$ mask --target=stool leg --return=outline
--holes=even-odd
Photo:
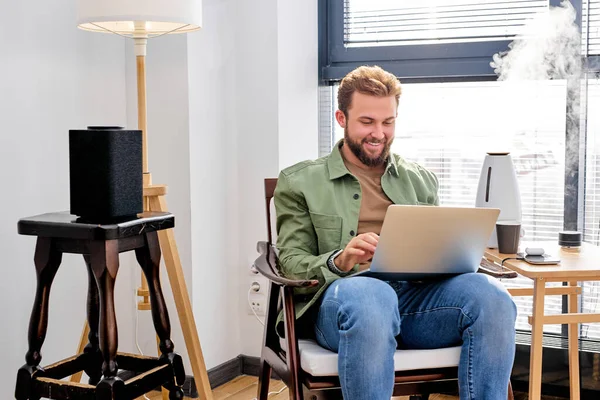
[[[33,374],[42,370],[39,366],[41,359],[41,348],[46,336],[48,320],[48,303],[51,286],[62,259],[62,254],[54,246],[51,238],[38,237],[35,251],[34,260],[37,278],[37,285],[35,298],[30,318],[28,337],[28,351],[26,355],[26,364],[19,369],[17,376],[17,383],[15,393],[16,400],[26,400],[32,398],[31,389],[32,385],[31,382]]]
[[[90,254],[91,268],[94,275],[98,290],[100,308],[99,331],[99,345],[102,355],[102,379],[96,387],[98,400],[108,400],[118,398],[118,393],[124,386],[123,381],[116,376],[118,368],[116,361],[116,356],[118,344],[118,335],[116,318],[114,306],[114,285],[119,267],[118,240],[110,240],[106,241],[97,241],[90,244]]]
[[[149,295],[151,303],[151,312],[156,333],[160,340],[159,346],[160,350],[163,355],[173,352],[175,346],[170,339],[171,327],[168,312],[161,289],[160,278],[160,259],[161,255],[156,232],[152,232],[145,235],[145,246],[141,248],[136,249],[136,258],[142,269],[148,283]]]
[[[150,299],[152,316],[155,329],[160,341],[159,347],[162,354],[160,358],[168,360],[173,368],[174,374],[174,381],[164,387],[170,391],[169,399],[174,400],[183,399],[183,392],[180,387],[184,382],[185,378],[185,374],[181,357],[174,352],[174,345],[170,338],[171,328],[167,309],[162,292],[160,280],[160,262],[161,254],[158,236],[156,232],[145,233],[145,246],[141,248],[136,249],[136,257],[147,279]]]
[[[85,371],[89,378],[89,384],[93,385],[97,385],[102,376],[102,370],[101,368],[103,360],[99,345],[98,328],[99,330],[99,299],[98,288],[92,268],[91,263],[90,255],[83,255],[88,271],[88,286],[87,309],[87,317],[89,329],[88,339],[88,343],[82,352],[87,356]]]

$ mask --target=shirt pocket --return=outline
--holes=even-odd
[[[322,254],[339,249],[341,239],[342,219],[340,216],[334,215],[328,215],[310,212],[310,217],[317,236],[318,246],[318,253]]]

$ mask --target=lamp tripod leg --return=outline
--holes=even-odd
[[[87,345],[89,332],[90,330],[88,323],[86,321],[83,328],[76,354],[80,354],[83,353],[85,346]],[[70,379],[71,382],[80,382],[82,377],[83,371],[79,371],[71,376]]]
[[[201,400],[212,400],[213,398],[203,355],[197,331],[196,325],[179,255],[177,248],[173,229],[168,229],[158,231],[159,241],[179,318],[196,385]],[[166,201],[163,196],[150,196],[149,201],[151,211],[163,212],[167,210]]]

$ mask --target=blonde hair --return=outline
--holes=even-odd
[[[378,66],[361,66],[347,74],[342,80],[338,89],[338,108],[343,112],[346,117],[348,116],[348,109],[350,108],[353,93],[357,91],[363,94],[379,97],[395,96],[398,105],[401,92],[400,81],[392,74],[384,70]]]

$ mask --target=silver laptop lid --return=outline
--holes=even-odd
[[[392,205],[387,210],[376,251],[370,269],[372,273],[393,274],[393,279],[418,279],[432,275],[441,275],[456,274],[476,271],[499,214],[501,210],[490,208],[441,207],[432,206]]]

